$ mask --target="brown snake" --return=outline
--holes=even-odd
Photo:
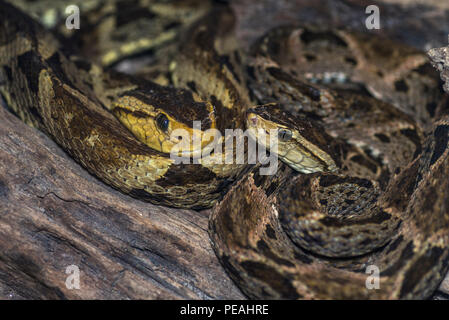
[[[0,1],[0,91],[9,107],[26,122],[44,131],[87,169],[105,182],[132,196],[157,204],[198,209],[214,206],[210,221],[210,235],[214,249],[226,269],[245,294],[253,298],[310,298],[323,299],[356,298],[426,298],[435,290],[448,269],[449,219],[449,199],[444,192],[449,186],[449,119],[445,114],[445,101],[437,75],[421,52],[388,40],[347,31],[319,29],[313,26],[276,28],[261,38],[246,57],[240,54],[231,33],[234,17],[227,7],[218,6],[202,18],[186,15],[187,29],[174,31],[168,14],[162,20],[166,25],[159,40],[147,43],[152,48],[160,46],[161,53],[156,59],[163,67],[161,72],[156,68],[141,76],[125,75],[102,67],[120,60],[117,51],[110,51],[110,42],[100,43],[96,63],[86,62],[84,50],[74,54],[46,30],[20,10]],[[204,150],[207,144],[206,129],[241,129],[246,127],[251,136],[260,138],[260,133],[274,129],[279,137],[278,157],[289,165],[280,164],[275,176],[260,175],[260,166],[208,163],[176,164],[168,155],[178,140],[170,134],[180,128],[201,137],[199,149],[188,149],[188,158]],[[365,269],[373,265],[380,271],[379,288],[368,289]],[[155,0],[151,5],[152,12],[166,13]],[[177,87],[160,85],[146,79],[159,76],[158,83],[170,82]],[[202,122],[201,130],[191,126],[194,120]],[[194,2],[203,12],[211,8]],[[105,29],[109,24],[106,18],[99,26]]]

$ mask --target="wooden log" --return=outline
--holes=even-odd
[[[109,187],[91,175],[70,158],[44,134],[27,126],[4,108],[0,106],[0,299],[240,299],[245,298],[228,277],[216,258],[210,246],[207,230],[209,213],[175,209],[157,206],[134,199]],[[80,273],[80,289],[73,288],[73,281],[66,286],[67,278],[77,276],[71,268],[66,275],[67,266],[78,266]]]

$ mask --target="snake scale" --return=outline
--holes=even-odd
[[[449,197],[443,192],[449,188],[449,120],[446,100],[438,75],[422,52],[379,36],[314,26],[281,26],[267,32],[245,52],[240,49],[232,31],[235,21],[232,11],[227,5],[204,1],[79,1],[85,24],[80,30],[68,30],[57,23],[63,4],[52,7],[45,1],[24,1],[17,2],[21,9],[0,0],[0,92],[5,102],[24,122],[45,132],[86,169],[106,183],[132,196],[155,204],[194,209],[212,208],[209,231],[213,248],[228,273],[249,298],[304,299],[414,299],[430,297],[449,268]],[[276,134],[278,149],[269,150],[281,160],[274,175],[261,175],[261,165],[208,162],[215,154],[203,152],[209,147],[208,128],[217,130],[224,135],[215,143],[226,147],[225,129],[244,129],[263,146],[271,148],[266,139]],[[185,154],[188,160],[203,154],[200,163],[176,163],[170,156],[171,149],[184,138],[172,134],[177,128],[200,137],[200,143],[189,147]],[[369,289],[367,268],[373,266],[379,270],[378,287]],[[139,67],[127,73],[122,72],[129,58]],[[43,26],[28,15],[40,19]],[[200,129],[192,121],[201,121]]]

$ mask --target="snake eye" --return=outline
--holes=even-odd
[[[279,129],[278,132],[278,137],[283,141],[289,141],[292,137],[292,132],[290,130],[284,129]]]
[[[166,115],[162,113],[161,113],[156,116],[156,122],[159,128],[163,131],[167,131],[169,123],[169,121]]]

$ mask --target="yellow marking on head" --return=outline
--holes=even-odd
[[[115,115],[136,138],[153,149],[165,153],[171,153],[176,145],[179,147],[183,139],[189,138],[190,144],[184,145],[180,150],[184,156],[192,156],[201,155],[201,150],[213,141],[213,137],[207,136],[204,131],[192,127],[178,121],[163,110],[151,105],[146,104],[137,98],[130,96],[124,96],[117,100],[113,105],[113,111]],[[213,106],[209,103],[207,103],[211,125],[211,129],[216,129],[216,122],[213,110]],[[193,144],[194,139],[198,140],[199,144]],[[182,132],[182,135],[177,136],[177,132]],[[162,126],[166,124],[166,127]]]

